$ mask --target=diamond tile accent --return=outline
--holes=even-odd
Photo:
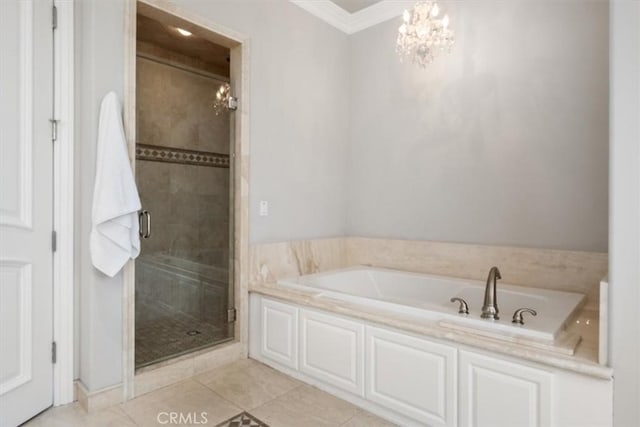
[[[270,427],[266,424],[253,416],[247,412],[243,412],[228,420],[221,423],[215,427]]]
[[[192,165],[225,168],[229,168],[230,163],[230,159],[228,154],[210,152],[206,152],[191,150],[145,144],[136,144],[136,160],[142,160],[164,162]]]

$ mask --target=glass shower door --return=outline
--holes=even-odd
[[[216,91],[225,80],[200,72],[196,72],[139,55],[137,63],[137,113],[136,178],[143,208],[149,212],[151,220],[151,235],[142,241],[142,251],[136,263],[135,365],[139,368],[173,357],[231,340],[234,329],[228,318],[229,302],[233,300],[232,247],[232,214],[230,151],[230,119],[228,113],[216,115],[212,105]]]

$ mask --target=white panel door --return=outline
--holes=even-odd
[[[456,426],[456,348],[372,327],[366,327],[366,398],[403,415],[431,426]]]
[[[269,359],[284,366],[294,369],[298,368],[298,355],[297,351],[298,347],[298,309],[289,305],[276,302],[272,300],[262,299],[262,337],[261,354],[263,358]]]
[[[526,427],[547,426],[551,424],[551,401],[552,373],[469,352],[460,351],[460,419],[461,425],[472,427]]]
[[[51,1],[37,0],[0,0],[0,427],[12,427],[30,418],[52,404],[52,261],[51,244],[52,222],[52,145],[49,122],[52,106],[52,52]]]
[[[307,310],[300,310],[300,371],[334,386],[364,397],[364,387],[363,376],[364,360],[363,351],[364,329],[363,325],[352,321]]]

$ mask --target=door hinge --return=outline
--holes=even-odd
[[[228,323],[232,323],[236,321],[237,316],[237,312],[235,308],[233,308],[227,310],[227,321]]]
[[[58,129],[57,128],[58,124],[58,120],[54,119],[50,119],[51,127],[51,136],[52,142],[53,142],[57,140]]]
[[[54,6],[52,6],[52,29],[55,30],[57,29],[58,21],[58,17],[57,8],[54,4]]]
[[[57,345],[55,341],[54,342],[53,340],[51,349],[52,353],[52,362],[54,365],[57,361]]]
[[[57,233],[56,231],[52,231],[52,251],[55,252],[56,252],[57,248]]]

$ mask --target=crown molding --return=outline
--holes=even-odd
[[[290,0],[291,2],[336,28],[350,35],[351,23],[351,14],[329,0]]]
[[[294,4],[347,34],[353,34],[365,29],[401,15],[404,10],[412,7],[415,1],[393,0],[388,0],[382,1],[354,13],[350,13],[329,0],[289,0]]]

